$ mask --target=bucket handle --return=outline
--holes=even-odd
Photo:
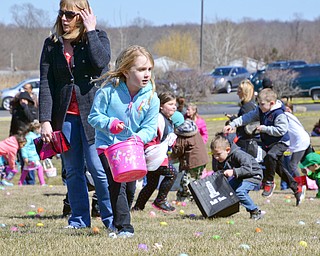
[[[130,131],[135,140],[135,141],[137,145],[138,141],[137,137],[133,131],[129,126],[124,125],[124,127]]]

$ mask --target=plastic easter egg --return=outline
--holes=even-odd
[[[7,226],[3,223],[1,223],[0,226],[2,228],[6,227]]]
[[[28,213],[27,211],[27,215],[33,216],[36,215],[36,212],[33,211],[29,211]]]
[[[5,187],[1,186],[0,185],[0,190],[5,190]]]
[[[267,198],[266,203],[270,203],[270,199],[268,199]]]
[[[300,240],[299,245],[303,247],[307,247],[307,242],[305,241],[301,241]]]
[[[182,202],[181,205],[182,206],[184,207],[188,204],[186,202]]]
[[[215,240],[220,240],[222,238],[218,235],[214,235],[211,237]]]
[[[150,217],[155,217],[156,215],[157,214],[153,211],[150,211],[149,214]]]
[[[43,227],[45,225],[42,223],[37,223],[36,226],[39,227]]]
[[[190,214],[189,217],[191,218],[195,218],[197,216],[194,214]]]
[[[23,227],[26,226],[22,223],[18,224],[19,227]]]
[[[161,246],[163,245],[159,243],[155,243],[153,246],[153,248],[160,250],[161,250],[163,246]]]
[[[160,222],[160,225],[163,226],[168,226],[168,223],[166,222]]]
[[[100,231],[98,227],[94,227],[93,226],[92,231],[94,234],[98,234]]]
[[[299,221],[298,224],[301,225],[305,225],[305,222],[303,221]]]
[[[238,247],[245,250],[249,250],[250,248],[250,246],[246,244],[242,244]]]
[[[290,195],[286,195],[285,198],[287,199],[291,199],[291,196]]]
[[[38,213],[43,213],[44,211],[45,210],[41,207],[40,206],[37,210]]]
[[[261,229],[257,227],[255,230],[256,233],[259,233],[263,231]]]
[[[235,222],[233,220],[229,220],[228,222],[227,220],[227,224],[233,225]]]
[[[291,201],[291,199],[286,199],[285,202],[290,203]]]
[[[146,251],[148,250],[148,246],[145,244],[139,244],[138,247],[138,249]]]
[[[195,237],[199,237],[203,235],[203,233],[201,232],[197,232],[193,235],[195,235]]]
[[[13,232],[17,232],[18,231],[18,227],[16,227],[14,226],[9,229]]]
[[[54,185],[49,185],[50,188],[54,187],[52,186]]]
[[[184,215],[185,214],[184,210],[180,210],[179,213],[180,215]]]
[[[31,208],[35,208],[37,206],[34,205],[30,205]]]
[[[176,202],[175,200],[171,202],[173,203],[171,204],[176,205],[177,201]]]
[[[180,254],[178,255],[180,256],[188,256],[188,254],[182,253]]]
[[[5,194],[9,196],[10,194],[10,192],[8,192]]]

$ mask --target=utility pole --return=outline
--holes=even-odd
[[[201,0],[201,24],[200,39],[200,69],[202,69],[203,61],[203,6],[204,0]]]

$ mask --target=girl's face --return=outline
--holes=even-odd
[[[146,87],[149,82],[151,78],[152,72],[153,67],[150,61],[146,56],[142,55],[141,55],[136,58],[136,59],[133,66],[127,71],[124,74],[126,78],[126,83],[130,92],[131,93],[135,93],[139,91],[142,88]]]
[[[169,101],[164,104],[160,107],[160,111],[168,118],[169,118],[173,115],[177,108],[176,107],[176,101],[175,99],[170,101]]]
[[[80,19],[79,12],[75,10],[75,8],[72,10],[68,10],[65,8],[59,11],[59,15],[61,19],[62,27],[64,32],[69,33],[73,31],[76,27],[76,22],[77,24],[78,19]]]
[[[186,115],[189,117],[193,117],[196,112],[193,108],[194,107],[188,106],[186,111]]]

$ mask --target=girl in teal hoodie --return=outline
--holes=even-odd
[[[130,209],[128,203],[132,198],[127,198],[127,190],[129,185],[131,193],[135,188],[135,182],[123,183],[119,183],[114,181],[104,150],[108,147],[118,142],[130,139],[134,136],[139,139],[145,144],[152,140],[156,135],[160,101],[155,91],[155,85],[152,76],[154,61],[152,56],[144,47],[133,45],[122,51],[118,57],[115,64],[115,70],[106,73],[100,79],[107,78],[100,89],[96,93],[89,117],[88,122],[94,127],[96,132],[95,141],[100,159],[108,178],[109,188],[116,232],[109,235],[113,237],[121,237],[125,238],[134,236],[134,229],[131,224]]]
[[[30,170],[36,170],[37,172],[38,177],[40,185],[44,186],[45,184],[44,174],[43,167],[42,165],[34,143],[34,139],[39,137],[40,133],[41,125],[38,120],[36,120],[31,123],[29,129],[31,130],[27,133],[26,138],[27,142],[25,146],[21,149],[21,152],[24,163],[24,165],[18,185],[23,185],[24,179],[25,181],[27,175]]]

